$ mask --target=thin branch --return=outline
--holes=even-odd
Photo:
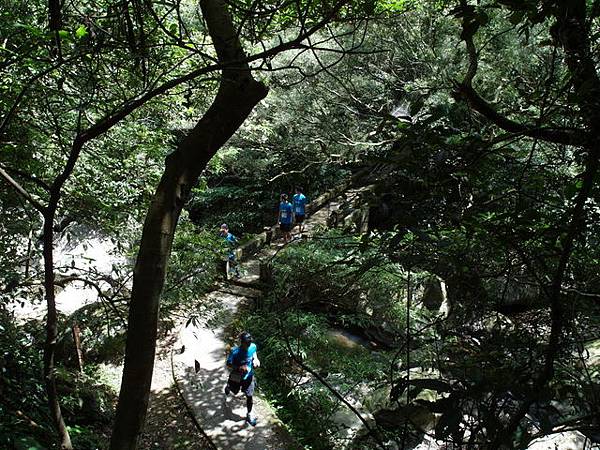
[[[4,166],[0,163],[0,168],[1,168],[18,176],[34,183],[48,192],[50,190],[50,186],[44,181],[36,177],[21,170],[9,167]]]
[[[231,60],[226,63],[209,65],[190,72],[187,74],[169,81],[154,89],[138,96],[125,103],[120,109],[106,116],[98,122],[86,130],[82,132],[80,136],[82,144],[104,133],[121,120],[150,100],[186,82],[205,74],[219,70],[234,70],[241,65],[248,64],[254,61],[271,58],[282,52],[302,46],[302,42],[327,25],[328,22],[333,19],[341,7],[345,5],[348,0],[340,0],[335,4],[330,13],[312,27],[303,33],[301,33],[294,39],[248,57],[241,60]]]
[[[78,54],[77,56],[62,60],[35,75],[25,82],[25,84],[21,91],[17,96],[10,109],[7,113],[2,120],[0,124],[0,136],[3,134],[4,130],[8,124],[10,119],[17,109],[19,104],[27,93],[29,89],[33,86],[35,82],[57,69],[67,62],[71,62],[76,59],[80,57]]]
[[[81,282],[93,288],[97,291],[99,299],[104,300],[108,303],[111,308],[115,313],[120,320],[123,326],[126,328],[127,322],[124,317],[115,304],[114,296],[107,295],[97,283],[91,280],[75,275],[69,275],[55,279],[54,285],[59,286],[64,288],[68,284],[77,281]]]
[[[15,180],[0,166],[0,176],[5,179],[8,183],[10,185],[24,198],[37,210],[42,214],[45,214],[47,208],[41,204],[33,195],[28,192]]]
[[[272,178],[267,180],[268,183],[271,183],[282,177],[294,174],[300,174],[304,173],[307,169],[313,166],[319,164],[323,164],[331,161],[314,161],[309,163],[301,169],[297,170],[292,170],[287,172],[283,172],[277,175]]]
[[[571,293],[573,293],[580,296],[585,297],[600,299],[600,293],[593,293],[585,292],[578,290],[574,288],[569,288],[563,287],[561,288],[562,292]]]
[[[544,141],[559,144],[586,147],[590,145],[592,141],[592,137],[590,133],[581,129],[569,129],[567,130],[556,127],[538,127],[528,124],[522,124],[512,120],[500,114],[470,86],[467,84],[455,82],[455,97],[465,100],[471,108],[479,113],[499,127],[506,131],[544,140]]]

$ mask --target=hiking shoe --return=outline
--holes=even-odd
[[[256,426],[257,422],[257,418],[256,417],[251,415],[252,414],[247,414],[246,418],[246,422],[252,426]]]

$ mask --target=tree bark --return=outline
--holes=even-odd
[[[83,360],[83,352],[81,347],[80,328],[76,321],[72,327],[72,333],[75,350],[76,354],[78,370],[82,374],[84,365]]]
[[[61,50],[61,46],[60,37],[59,33],[62,27],[61,3],[60,0],[49,0],[48,4],[49,14],[49,29],[52,33],[54,37],[54,46],[51,50],[51,55],[60,57],[58,58],[62,60]]]
[[[43,238],[44,280],[44,287],[47,306],[46,333],[46,338],[44,350],[44,379],[48,402],[49,409],[60,438],[61,450],[69,450],[73,448],[71,442],[69,434],[62,415],[56,387],[55,376],[55,350],[57,338],[57,315],[55,297],[53,254],[53,241],[54,237],[53,224],[58,198],[55,203],[52,198],[44,216]]]
[[[225,64],[218,92],[210,108],[176,150],[166,158],[166,166],[145,219],[139,251],[134,272],[132,296],[130,306],[124,370],[110,448],[114,450],[134,449],[142,431],[148,404],[155,352],[160,295],[162,291],[173,239],[178,219],[186,198],[207,163],[221,146],[234,134],[259,101],[267,95],[267,89],[263,84],[254,80],[248,64],[238,62],[244,60],[245,56],[225,4],[224,0],[201,0],[200,5],[216,50],[219,62]]]
[[[56,32],[60,30],[62,26],[61,7],[60,0],[49,0],[48,4],[49,16],[49,27],[50,31]]]
[[[54,224],[63,186],[72,173],[85,142],[78,133],[74,140],[67,161],[63,170],[54,180],[49,190],[50,194],[47,207],[40,206],[44,221],[43,226],[44,289],[47,306],[46,331],[46,340],[44,348],[44,379],[50,412],[60,437],[62,450],[69,450],[73,448],[61,411],[55,380],[55,367],[54,362],[57,337],[57,314],[55,298],[55,279],[53,255]],[[36,203],[32,203],[37,209]]]

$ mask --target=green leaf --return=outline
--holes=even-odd
[[[26,30],[32,35],[36,37],[40,37],[44,35],[44,31],[42,29],[26,24],[17,23],[13,26],[15,26],[15,28],[22,28]]]
[[[88,35],[89,33],[85,25],[81,25],[76,29],[75,34],[75,36],[79,39],[80,39]]]

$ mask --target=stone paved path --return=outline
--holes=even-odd
[[[223,390],[228,374],[224,361],[226,357],[224,328],[231,320],[240,303],[248,301],[246,297],[216,291],[208,295],[208,300],[214,302],[220,313],[207,323],[191,324],[181,330],[173,359],[177,378],[185,400],[192,408],[200,425],[218,449],[240,449],[250,450],[299,448],[294,442],[268,405],[259,396],[255,396],[254,412],[260,420],[255,428],[245,422],[246,408],[243,394],[229,398],[226,403]]]
[[[224,330],[231,321],[240,306],[252,301],[261,293],[251,287],[259,279],[259,262],[273,256],[281,246],[279,242],[262,250],[260,254],[242,264],[242,277],[238,283],[249,287],[241,287],[230,284],[223,285],[217,290],[210,293],[203,301],[213,302],[214,315],[200,323],[191,323],[181,328],[174,350],[173,361],[174,375],[187,404],[191,407],[202,429],[218,449],[245,450],[289,450],[301,448],[292,438],[269,405],[260,397],[260,393],[254,397],[254,411],[259,421],[255,428],[245,422],[246,411],[245,398],[241,393],[227,401],[223,391],[227,378],[228,372],[225,365],[227,337]],[[305,225],[305,233],[311,235],[319,226],[324,226],[331,211],[337,209],[342,199],[338,198],[331,201],[308,218]]]

